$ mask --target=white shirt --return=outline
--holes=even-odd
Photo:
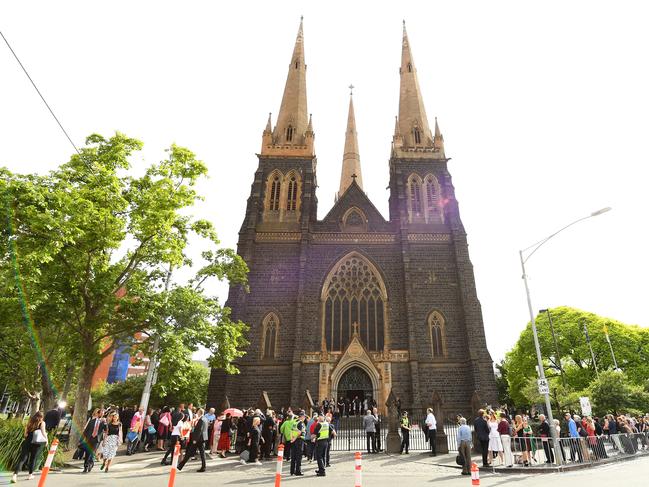
[[[172,432],[172,435],[179,436],[179,438],[182,434],[182,429],[184,424],[182,420],[179,420],[175,427],[174,425]]]
[[[425,422],[428,426],[428,429],[436,429],[436,419],[433,413],[428,413]]]

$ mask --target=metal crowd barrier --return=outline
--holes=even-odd
[[[649,433],[635,433],[631,434],[621,434],[559,439],[560,450],[563,464],[573,464],[596,463],[618,457],[627,457],[632,455],[649,453]],[[528,459],[531,466],[540,466],[558,463],[555,457],[554,441],[550,438],[532,437],[520,438],[512,437],[510,441],[502,442],[511,444],[511,456],[505,454],[505,459],[503,463],[496,457],[493,461],[494,466],[508,466],[508,462],[515,466],[521,466],[524,462],[525,452],[529,452]]]

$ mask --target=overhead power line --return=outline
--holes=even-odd
[[[23,64],[18,57],[16,53],[3,33],[0,30],[0,34],[18,63],[27,77],[38,94],[43,102],[74,149],[80,157],[84,160],[79,150],[55,114],[50,106],[47,102]]]

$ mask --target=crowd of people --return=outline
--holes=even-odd
[[[647,449],[649,430],[649,414],[638,418],[621,415],[615,416],[610,414],[601,418],[588,416],[583,417],[566,411],[563,422],[556,418],[551,425],[543,413],[533,418],[526,414],[510,415],[508,411],[495,411],[491,409],[480,409],[473,423],[475,434],[482,457],[482,467],[499,466],[512,467],[515,463],[528,467],[533,463],[536,451],[542,449],[544,453],[543,460],[548,464],[555,464],[555,445],[553,440],[552,427],[560,443],[558,450],[562,456],[562,461],[583,462],[586,456],[590,456],[594,459],[602,459],[608,456],[604,441],[619,433],[634,434],[641,433],[638,437],[642,449]],[[458,417],[459,428],[457,434],[458,449],[460,454],[458,460],[463,466],[463,475],[470,474],[472,435],[465,418]],[[626,453],[633,453],[638,447],[638,441],[623,441],[622,446]]]
[[[317,463],[316,475],[324,476],[330,464],[331,441],[336,436],[341,416],[359,416],[366,436],[367,453],[381,452],[381,419],[371,398],[347,400],[341,397],[339,402],[325,398],[310,416],[303,410],[293,411],[290,407],[279,411],[254,409],[242,410],[230,408],[217,415],[214,407],[206,411],[191,404],[145,410],[141,407],[110,407],[106,409],[95,409],[82,430],[81,440],[73,458],[83,459],[83,473],[92,471],[96,458],[101,460],[100,470],[108,472],[120,446],[126,442],[125,455],[132,455],[141,450],[163,452],[161,465],[170,465],[176,444],[180,444],[182,455],[177,468],[181,472],[189,460],[200,457],[201,465],[199,472],[205,472],[206,457],[236,455],[241,463],[259,465],[277,455],[281,444],[292,475],[302,476],[302,460]],[[581,462],[589,455],[596,459],[606,458],[607,452],[603,442],[613,435],[642,433],[636,441],[619,441],[619,448],[631,454],[639,448],[647,449],[649,441],[649,414],[642,417],[609,414],[601,418],[565,413],[563,422],[555,419],[551,425],[543,414],[532,417],[528,414],[511,415],[505,407],[498,410],[481,408],[473,421],[473,432],[464,416],[457,416],[457,432],[458,462],[463,466],[462,474],[470,475],[471,452],[475,438],[482,456],[482,467],[497,466],[530,465],[540,457],[534,454],[542,448],[544,462],[555,463],[555,446],[553,442],[552,427],[561,442],[559,450],[563,458]],[[36,412],[26,424],[19,457],[11,480],[14,484],[25,465],[31,479],[49,435],[53,437],[64,413],[58,408],[45,413]],[[432,457],[437,454],[437,418],[430,407],[421,426]],[[402,411],[399,402],[397,407],[400,420],[401,454],[408,454],[413,426],[407,411]],[[357,409],[367,406],[364,411]]]
[[[303,457],[310,463],[317,462],[316,475],[324,476],[330,464],[331,439],[337,434],[332,411],[336,406],[324,405],[309,416],[302,410],[295,412],[290,408],[278,412],[268,409],[264,412],[259,409],[241,410],[230,408],[217,417],[214,407],[206,411],[191,404],[147,410],[141,407],[110,407],[105,410],[100,408],[95,409],[82,430],[82,438],[73,458],[83,459],[83,473],[91,472],[97,459],[101,460],[101,471],[108,472],[120,446],[126,443],[125,454],[132,455],[140,451],[148,452],[154,449],[164,453],[161,460],[162,465],[170,465],[176,444],[180,444],[181,455],[177,469],[181,472],[188,461],[200,457],[201,465],[197,472],[204,472],[206,467],[206,457],[236,455],[243,464],[262,465],[262,460],[269,460],[277,455],[280,445],[283,445],[285,460],[291,462],[290,474],[299,476],[303,475],[301,466]],[[379,451],[380,443],[375,434],[380,428],[377,423],[372,434],[368,433],[368,447]],[[368,414],[378,423],[378,416],[375,409],[373,417],[370,410]]]

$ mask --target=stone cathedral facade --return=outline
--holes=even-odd
[[[262,137],[261,151],[239,236],[238,251],[249,265],[249,291],[232,286],[227,303],[235,317],[250,325],[247,354],[237,362],[241,374],[228,376],[221,371],[212,370],[207,405],[219,407],[227,401],[237,407],[255,406],[264,390],[274,407],[303,405],[307,389],[313,399],[372,396],[382,409],[391,390],[412,411],[435,404],[439,414],[468,413],[475,402],[496,401],[496,390],[491,357],[487,351],[480,304],[477,297],[466,233],[461,221],[439,125],[429,126],[408,38],[404,26],[400,72],[399,110],[392,141],[382,141],[390,150],[389,173],[389,220],[385,219],[364,193],[353,103],[350,99],[340,185],[335,204],[321,221],[317,217],[317,164],[312,121],[307,110],[306,71],[303,30],[300,24],[280,109],[274,128],[270,116]]]

